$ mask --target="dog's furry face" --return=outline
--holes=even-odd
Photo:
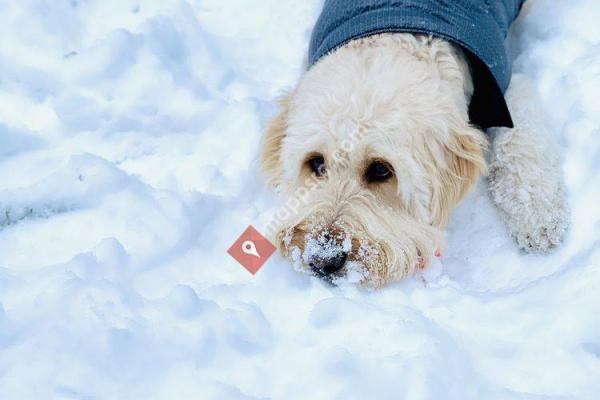
[[[466,65],[459,54],[445,41],[405,34],[375,35],[353,42],[326,57],[308,71],[296,89],[282,101],[282,112],[270,123],[262,148],[263,168],[270,182],[290,198],[297,197],[297,210],[283,222],[276,239],[282,251],[298,267],[330,280],[344,278],[377,288],[427,265],[435,250],[443,246],[442,230],[451,211],[486,166],[481,153],[487,143],[482,133],[468,125],[467,104],[472,89]]]

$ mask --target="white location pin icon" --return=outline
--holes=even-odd
[[[242,251],[246,254],[256,256],[254,257],[260,258],[260,256],[256,248],[255,243],[249,240],[246,241],[242,243]]]

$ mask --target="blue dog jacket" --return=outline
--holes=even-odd
[[[462,47],[468,58],[474,85],[474,91],[469,108],[469,115],[471,123],[482,128],[505,126],[512,127],[512,120],[503,94],[506,90],[510,81],[511,69],[505,46],[505,41],[510,25],[516,18],[525,0],[325,0],[324,8],[313,31],[309,53],[309,62],[311,66],[325,55],[352,40],[380,33],[391,32],[403,32],[429,34],[433,36],[441,37]]]

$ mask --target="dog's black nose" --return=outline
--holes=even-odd
[[[330,255],[325,256],[321,255],[315,258],[309,263],[314,272],[320,276],[324,277],[328,277],[340,271],[344,267],[348,254],[347,252],[337,252],[337,253]]]

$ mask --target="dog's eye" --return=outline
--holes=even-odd
[[[384,182],[390,179],[393,175],[393,171],[392,167],[388,164],[384,162],[380,161],[375,161],[370,164],[365,173],[365,179],[370,183]]]
[[[312,172],[318,177],[322,177],[326,172],[325,161],[323,156],[319,155],[314,155],[316,156],[311,157],[307,162]]]

